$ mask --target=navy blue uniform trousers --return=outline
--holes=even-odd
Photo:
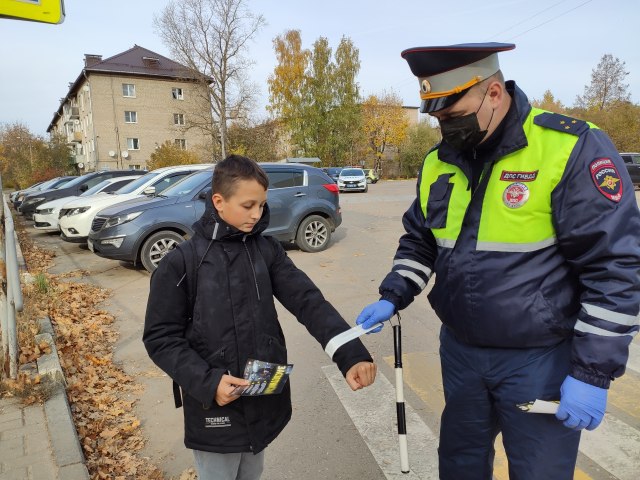
[[[560,386],[570,371],[571,340],[565,340],[552,347],[525,349],[510,349],[474,347],[459,340],[443,325],[440,336],[441,343],[440,352],[443,382],[446,406],[442,415],[439,450],[439,471],[441,480],[492,480],[495,438],[501,431],[509,466],[509,480],[573,480],[581,432],[575,432],[566,427],[554,415],[524,413],[514,406],[537,399],[548,400],[560,399]]]

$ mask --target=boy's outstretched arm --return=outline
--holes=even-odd
[[[304,325],[312,336],[319,342],[324,350],[329,341],[337,335],[351,328],[332,305],[325,299],[320,291],[304,272],[298,269],[287,255],[280,243],[272,237],[264,237],[270,243],[274,254],[274,258],[270,272],[272,287],[275,296],[284,307],[296,317],[298,321]],[[356,339],[342,346],[335,352],[333,359],[352,389],[356,390],[372,383],[375,378],[376,368],[369,353],[360,340]]]
[[[169,375],[187,393],[208,408],[216,401],[222,400],[226,403],[236,398],[215,398],[226,391],[218,391],[222,377],[227,373],[222,369],[212,368],[189,344],[185,337],[186,329],[190,327],[189,317],[189,303],[186,282],[179,282],[185,272],[182,252],[176,249],[168,254],[159,264],[151,279],[151,284],[144,325],[143,342],[150,357],[156,365]]]

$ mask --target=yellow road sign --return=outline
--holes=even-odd
[[[64,6],[64,0],[0,0],[0,18],[23,20],[55,24],[63,23],[65,17]]]

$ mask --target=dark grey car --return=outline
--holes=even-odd
[[[204,214],[206,198],[210,194],[210,187],[213,168],[192,174],[157,196],[131,200],[100,211],[94,219],[88,239],[89,248],[101,257],[134,262],[140,261],[148,271],[153,272],[161,258],[178,244],[193,235],[192,224]],[[331,234],[341,223],[338,188],[329,177],[317,168],[299,165],[275,164],[261,164],[269,178],[268,203],[271,215],[269,227],[264,233],[284,242],[296,242],[301,249],[308,252],[317,252],[329,247]]]

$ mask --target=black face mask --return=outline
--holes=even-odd
[[[470,149],[475,147],[484,139],[486,135],[493,116],[493,110],[490,121],[485,130],[480,130],[477,114],[482,106],[484,101],[484,97],[481,104],[476,113],[455,117],[447,120],[439,121],[443,138],[452,148],[462,151]]]

